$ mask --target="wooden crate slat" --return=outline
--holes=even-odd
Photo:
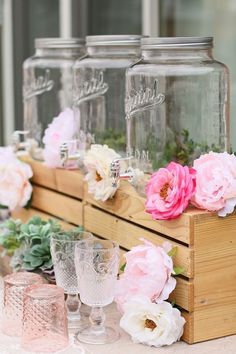
[[[161,245],[166,239],[162,236],[160,236],[149,231],[141,228],[124,220],[122,220],[100,210],[89,205],[85,205],[84,210],[84,224],[85,228],[96,234],[107,238],[111,238],[118,241],[123,248],[130,249],[134,246],[140,244],[140,238],[145,238],[156,244]],[[178,246],[178,250],[174,260],[175,264],[184,268],[184,275],[191,278],[193,275],[193,251],[189,248],[171,241],[172,246]]]
[[[29,162],[33,170],[33,183],[68,195],[79,199],[83,199],[83,180],[84,178],[82,174],[79,170],[75,170],[53,169],[49,168],[45,165],[40,162],[29,159],[27,162]]]
[[[153,220],[149,214],[145,213],[144,208],[145,202],[144,198],[140,197],[133,187],[126,181],[122,181],[121,187],[117,192],[114,198],[109,200],[105,202],[95,201],[91,195],[87,191],[86,185],[85,184],[84,198],[87,202],[111,213],[144,227],[148,228],[153,231],[159,232],[179,241],[192,245],[193,243],[193,239],[191,231],[192,229],[192,216],[191,211],[188,215],[187,213],[182,215],[178,219],[166,221],[159,221]]]
[[[184,311],[181,311],[182,316],[185,318],[186,322],[184,326],[184,332],[182,337],[180,338],[189,344],[193,344],[194,342],[194,313],[192,313],[182,310]]]
[[[77,225],[83,225],[83,211],[82,202],[68,196],[63,195],[53,191],[38,186],[34,186],[34,191],[32,205],[35,208],[60,218],[65,221]]]
[[[192,281],[188,281],[179,277],[176,278],[177,282],[177,285],[175,289],[170,295],[169,299],[170,301],[175,303],[180,307],[190,312],[194,310],[194,296],[193,289],[194,291],[193,283]]]

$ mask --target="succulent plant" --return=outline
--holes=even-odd
[[[14,270],[18,270],[23,269],[29,271],[42,272],[47,279],[52,280],[54,279],[54,273],[50,250],[50,238],[52,233],[56,233],[62,231],[61,227],[56,220],[50,219],[46,222],[39,217],[35,216],[26,223],[24,224],[19,220],[9,219],[2,224],[0,228],[0,243],[7,253],[12,256],[11,265]],[[77,227],[64,233],[70,239],[72,239],[75,232],[83,231],[81,227]]]

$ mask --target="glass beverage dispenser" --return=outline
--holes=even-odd
[[[85,55],[84,39],[72,38],[67,39],[61,38],[40,38],[35,40],[35,45],[36,51],[34,55],[26,60],[23,65],[23,89],[24,111],[24,132],[19,132],[19,134],[25,134],[25,142],[33,158],[38,159],[42,159],[42,139],[44,132],[48,125],[61,111],[68,107],[72,107],[73,65],[75,60]],[[16,132],[16,143],[18,132]]]
[[[151,172],[165,165],[171,160],[186,164],[191,164],[193,160],[203,153],[210,151],[226,151],[230,149],[229,136],[229,76],[227,66],[215,60],[212,54],[213,38],[209,37],[186,37],[182,38],[174,37],[172,38],[142,38],[141,43],[142,59],[128,70],[126,76],[126,112],[127,134],[127,147],[129,154],[135,157],[136,166],[145,172]]]
[[[91,143],[106,144],[111,148],[124,155],[126,150],[125,104],[125,72],[126,68],[135,63],[140,56],[140,42],[141,36],[137,35],[108,35],[104,36],[86,36],[87,56],[81,60],[77,61],[74,67],[74,111],[76,119],[80,124],[79,141],[81,150],[88,149]]]

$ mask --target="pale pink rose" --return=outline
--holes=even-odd
[[[154,219],[164,220],[167,219],[173,219],[179,216],[186,208],[195,191],[195,187],[196,183],[195,178],[196,173],[194,169],[184,166],[174,162],[172,162],[165,168],[161,168],[152,175],[146,186],[146,212],[150,213]]]
[[[20,207],[24,207],[30,199],[32,194],[32,187],[29,180],[33,175],[31,167],[27,164],[20,161],[13,152],[11,148],[1,148],[0,151],[0,205],[8,207],[12,211]]]
[[[45,146],[44,151],[44,159],[47,166],[53,168],[62,167],[60,159],[60,147],[62,143],[69,141],[74,139],[77,131],[77,125],[74,118],[73,109],[67,108],[62,112],[58,116],[54,118],[52,122],[45,131],[44,137],[43,138],[43,142]],[[71,161],[67,163],[67,168],[77,168],[77,161]]]
[[[196,177],[196,191],[192,199],[192,203],[199,208],[211,211],[220,211],[218,215],[224,216],[228,213],[232,212],[236,203],[236,156],[225,153],[217,153],[212,152],[203,155],[194,161],[194,168],[197,172]]]
[[[150,300],[158,303],[168,299],[169,295],[174,289],[176,285],[176,280],[170,275],[174,272],[172,259],[161,246],[156,246],[150,242],[143,240],[144,244],[134,247],[130,251],[125,254],[126,262],[124,273],[120,275],[117,285],[117,290],[115,300],[121,312],[123,309],[123,305],[132,298],[137,295],[146,295]]]

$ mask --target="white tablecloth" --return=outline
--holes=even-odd
[[[236,336],[231,336],[198,344],[190,345],[183,342],[180,342],[168,347],[158,348],[153,348],[138,344],[134,344],[126,333],[119,328],[120,334],[120,339],[116,342],[112,344],[102,345],[88,345],[80,344],[85,350],[84,354],[236,354]],[[16,338],[6,336],[1,333],[0,336],[0,354],[33,354],[20,349],[20,340]],[[110,305],[106,310],[107,318],[108,323],[118,327],[119,321],[119,315],[114,305]],[[78,353],[78,350],[74,343],[73,336],[72,334],[70,337],[70,345],[67,349],[60,352],[60,354],[74,354]],[[0,297],[1,301],[0,305],[2,305],[2,285],[0,279]]]

